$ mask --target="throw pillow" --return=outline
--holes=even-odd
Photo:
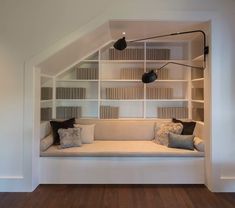
[[[75,122],[75,118],[71,118],[71,119],[63,121],[50,121],[50,122],[52,129],[52,133],[54,141],[53,144],[57,144],[58,145],[60,144],[60,140],[59,136],[58,131],[60,128],[65,129],[69,128],[73,128],[73,126]]]
[[[40,141],[40,150],[41,152],[45,151],[53,144],[54,140],[53,141],[53,137],[51,134],[49,135],[43,139],[41,140]]]
[[[80,133],[80,129],[78,128],[69,128],[67,129],[60,129],[59,128],[58,133],[60,137],[60,147],[62,148],[77,147],[82,146],[82,143]]]
[[[198,151],[203,152],[204,152],[205,148],[204,141],[198,137],[194,137],[194,146]]]
[[[81,139],[83,144],[89,144],[93,143],[94,139],[94,136],[95,124],[86,125],[78,124],[74,124],[74,127],[82,129],[81,130]]]
[[[172,118],[172,122],[177,123],[181,123],[183,125],[183,129],[181,134],[184,135],[192,135],[194,131],[196,124],[197,123],[193,121],[189,122],[182,121],[174,118]]]
[[[160,123],[156,123],[155,128],[155,143],[163,145],[168,146],[168,135],[170,132],[173,133],[177,134],[181,134],[183,127],[184,126],[180,123],[164,122],[158,122]]]
[[[172,133],[169,133],[169,142],[168,147],[175,148],[179,148],[183,149],[194,150],[194,135],[180,135]]]

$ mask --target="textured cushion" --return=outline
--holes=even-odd
[[[170,133],[169,132],[168,138],[169,140],[168,147],[174,148],[178,148],[185,149],[194,150],[194,145],[193,138],[194,140],[194,135],[181,135]]]
[[[165,146],[156,144],[152,141],[103,141],[95,141],[91,144],[85,144],[81,147],[75,147],[63,149],[59,150],[57,145],[53,145],[44,152],[41,152],[41,156],[46,157],[77,157],[81,156],[87,157],[91,156],[98,157],[111,157],[109,156],[118,157],[124,157],[128,156],[135,157],[203,157],[205,152],[200,152],[196,150],[193,151],[189,150],[173,148],[169,148]]]
[[[75,122],[75,118],[73,118],[68,120],[62,121],[50,121],[50,122],[52,129],[52,133],[54,141],[54,144],[60,144],[60,140],[58,132],[59,129],[61,128],[65,129],[69,128],[73,128],[73,126]]]
[[[116,120],[88,119],[80,119],[75,122],[81,124],[96,124],[95,129],[95,140],[109,140],[116,141],[120,140],[129,141],[134,140],[132,141],[143,140],[149,140],[149,141],[154,139],[154,126],[156,121],[152,120]]]
[[[45,151],[46,150],[53,144],[54,140],[53,141],[53,137],[51,134],[49,135],[40,141],[40,151]]]
[[[204,141],[198,137],[194,137],[194,146],[198,151],[203,152],[205,151],[205,146],[204,148],[205,144],[204,146]]]
[[[155,143],[163,145],[168,146],[168,134],[170,133],[181,134],[183,127],[184,126],[180,123],[164,122],[165,123],[159,122],[157,122],[155,126]]]
[[[193,135],[196,124],[197,123],[193,121],[187,122],[183,121],[173,118],[172,117],[172,122],[177,123],[181,123],[183,125],[183,129],[181,134],[184,135]]]
[[[60,137],[60,147],[63,148],[76,147],[80,147],[82,144],[82,142],[80,134],[81,133],[80,128],[70,128],[66,129],[60,129],[59,128],[58,133]]]
[[[48,136],[51,132],[51,126],[49,122],[47,121],[43,121],[45,122],[41,122],[40,125],[40,138],[41,140]]]
[[[89,144],[93,143],[94,139],[94,136],[95,124],[86,125],[76,124],[75,123],[74,127],[82,129],[81,130],[81,139],[83,144]]]

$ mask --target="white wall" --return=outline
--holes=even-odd
[[[190,20],[201,21],[212,20],[211,60],[212,68],[212,139],[211,166],[209,188],[215,191],[222,191],[235,190],[235,149],[233,132],[235,95],[233,91],[235,87],[234,76],[235,29],[234,24],[235,14],[231,14],[235,7],[235,2],[231,0],[222,1],[216,0],[170,0],[162,1],[150,0],[146,1],[136,0],[122,0],[116,1],[100,0],[94,6],[94,1],[89,0],[83,1],[70,0],[66,1],[60,0],[46,0],[38,1],[24,0],[20,1],[14,0],[0,0],[0,81],[1,85],[0,90],[1,99],[0,106],[0,126],[1,131],[0,138],[1,143],[0,150],[0,191],[29,191],[33,189],[32,172],[32,133],[34,115],[30,110],[33,105],[34,95],[32,77],[32,66],[47,58],[48,54],[52,54],[75,40],[78,34],[98,25],[102,24],[110,19],[127,19]],[[26,76],[24,76],[24,61],[27,62]],[[22,110],[24,101],[26,112]],[[24,78],[27,83],[24,87]]]

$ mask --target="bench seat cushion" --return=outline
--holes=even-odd
[[[165,146],[159,145],[151,141],[95,141],[91,144],[85,144],[81,147],[75,147],[64,149],[58,149],[58,145],[54,145],[49,148],[45,151],[41,153],[41,157],[77,157],[82,156],[86,157],[93,156],[97,157],[114,156],[112,157],[118,156],[122,156],[124,157],[129,156],[144,157],[142,156],[151,157],[156,157],[154,156],[161,157],[204,157],[204,152],[199,152],[196,150],[188,150],[173,148],[169,148]]]

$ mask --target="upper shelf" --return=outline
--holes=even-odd
[[[204,55],[203,54],[198,56],[194,58],[193,57],[193,61],[203,61],[204,59]]]
[[[100,80],[94,79],[86,79],[88,80],[84,79],[58,79],[55,81],[60,82],[97,82]]]
[[[193,79],[190,81],[195,82],[200,82],[204,81],[204,78],[196,78],[198,79]]]

